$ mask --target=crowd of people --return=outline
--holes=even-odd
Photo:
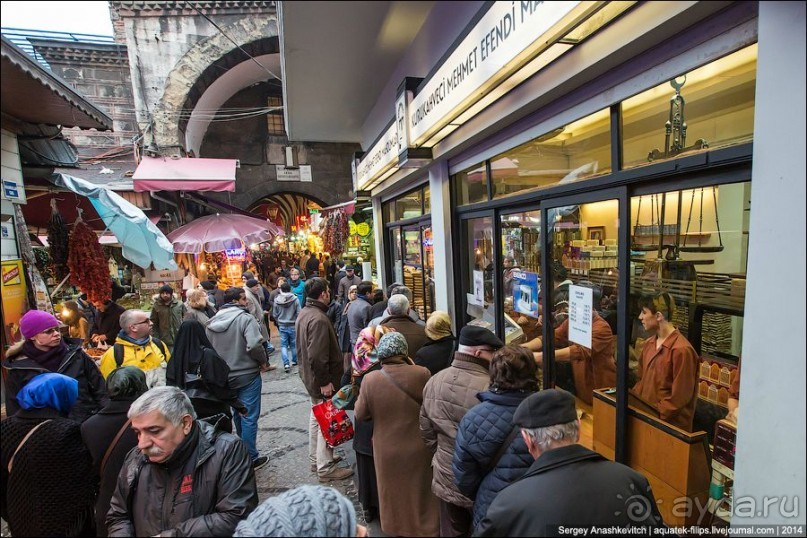
[[[151,312],[119,309],[113,301],[92,310],[92,322],[78,332],[109,347],[97,364],[73,339],[62,337],[59,320],[44,311],[28,311],[19,324],[25,340],[10,350],[4,363],[8,418],[2,422],[3,515],[14,535],[107,535],[272,536],[295,535],[364,536],[352,505],[332,489],[308,486],[259,503],[254,473],[269,463],[256,444],[264,373],[275,368],[270,338],[274,324],[280,337],[280,357],[286,374],[296,367],[312,405],[309,426],[309,467],[321,484],[353,478],[366,521],[378,518],[384,534],[407,536],[502,536],[547,535],[555,525],[663,526],[646,478],[578,444],[581,429],[573,394],[557,389],[539,390],[540,344],[506,345],[488,329],[467,324],[455,335],[448,312],[434,311],[424,320],[412,306],[412,291],[398,282],[380,291],[344,263],[290,265],[283,259],[259,273],[245,271],[243,286],[220,290],[214,281],[206,280],[183,301],[166,285]],[[356,468],[347,467],[326,440],[312,409],[327,398],[354,412]],[[662,338],[676,333],[665,319],[663,300],[646,302],[646,326],[658,318]],[[653,508],[637,520],[623,503],[638,494]],[[648,360],[639,390],[652,399],[647,383],[661,383]],[[597,369],[589,351],[575,359]]]

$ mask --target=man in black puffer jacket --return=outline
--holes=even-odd
[[[258,504],[258,498],[252,461],[242,441],[214,424],[216,416],[204,421],[195,420],[195,413],[188,397],[178,387],[155,387],[133,402],[128,414],[132,428],[139,436],[138,447],[129,453],[121,471],[106,520],[110,536],[144,536],[167,535],[192,536],[232,536],[238,522],[246,518]]]

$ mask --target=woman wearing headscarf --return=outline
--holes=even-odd
[[[77,301],[67,301],[63,304],[62,319],[69,328],[69,337],[75,339],[79,339],[83,342],[88,342],[90,334],[89,322],[79,307]]]
[[[82,437],[91,454],[93,461],[93,473],[99,485],[95,506],[95,523],[98,536],[107,536],[106,516],[110,506],[110,501],[126,456],[131,449],[137,445],[137,436],[131,428],[127,414],[130,406],[137,398],[148,390],[145,373],[139,368],[132,366],[125,366],[112,371],[106,379],[107,390],[110,400],[109,404],[82,424],[81,429]]]
[[[78,398],[68,417],[81,423],[98,410],[108,403],[104,380],[93,359],[86,354],[78,342],[72,341],[65,342],[60,335],[60,322],[50,313],[38,310],[29,310],[20,321],[20,327],[24,340],[8,349],[5,361],[1,364],[6,371],[5,381],[6,387],[6,412],[8,417],[20,410],[17,395],[23,386],[38,374],[51,372],[63,374],[78,381]]]
[[[187,293],[187,309],[183,321],[192,320],[198,321],[204,325],[216,312],[209,302],[208,293],[203,289],[197,288]]]
[[[95,486],[93,477],[91,455],[81,439],[80,424],[65,417],[74,406],[79,393],[79,384],[75,379],[57,373],[44,373],[36,376],[23,387],[16,396],[21,408],[16,414],[0,423],[0,474],[2,478],[2,497],[0,501],[0,514],[8,523],[12,536],[85,536],[95,534],[93,513]]]
[[[461,493],[474,500],[473,513],[473,528],[480,524],[496,494],[521,477],[535,461],[529,452],[518,428],[511,422],[518,406],[524,399],[538,390],[537,365],[530,351],[521,346],[507,345],[495,352],[490,367],[491,384],[488,390],[477,395],[481,403],[471,408],[462,419],[458,427],[453,462],[455,481]]]
[[[379,499],[373,449],[373,420],[362,420],[354,415],[354,429],[353,448],[356,454],[356,464],[358,497],[364,511],[366,521],[371,522],[379,516]],[[383,326],[370,326],[360,331],[352,357],[350,373],[359,393],[364,376],[381,368],[376,348],[381,337],[390,330]],[[350,381],[346,380],[344,384]]]
[[[406,339],[401,333],[391,332],[382,336],[375,349],[382,369],[365,374],[355,409],[356,419],[374,421],[373,447],[380,505],[380,521],[383,534],[399,536],[437,536],[439,531],[439,502],[431,491],[432,474],[431,453],[421,439],[419,421],[423,390],[430,376],[427,369],[413,364],[409,358]]]
[[[447,312],[441,311],[434,311],[426,321],[425,332],[428,339],[415,355],[414,360],[415,364],[427,368],[433,377],[439,371],[448,367],[452,363],[456,340],[452,333],[451,320]]]
[[[227,415],[228,419],[232,418],[231,407],[244,416],[247,412],[247,408],[238,398],[236,390],[230,388],[229,381],[230,368],[214,349],[205,333],[204,326],[197,321],[190,320],[182,323],[178,332],[171,361],[169,361],[166,374],[167,385],[182,388],[190,399],[199,419],[221,414]],[[232,428],[229,419],[224,426],[231,434]]]

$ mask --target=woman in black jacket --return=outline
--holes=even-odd
[[[6,360],[2,365],[6,372],[5,380],[6,396],[6,415],[11,416],[21,408],[16,396],[22,387],[37,375],[51,372],[63,374],[78,381],[78,398],[69,413],[69,418],[81,423],[108,403],[104,380],[94,361],[82,349],[79,341],[63,339],[60,332],[60,322],[50,313],[38,310],[29,310],[20,321],[20,329],[25,340],[10,347],[6,353]]]
[[[425,331],[428,341],[415,353],[414,364],[428,368],[432,376],[451,365],[456,347],[456,340],[452,333],[451,326],[451,320],[447,312],[441,311],[433,311],[426,322]]]
[[[179,387],[188,395],[199,419],[223,414],[232,419],[231,407],[243,415],[247,414],[247,408],[238,398],[236,390],[229,387],[229,367],[212,346],[206,335],[204,327],[200,322],[192,320],[182,322],[178,331],[173,352],[166,371],[167,385]],[[233,428],[229,419],[223,426],[230,434]]]
[[[99,485],[95,506],[95,523],[98,536],[107,536],[106,516],[110,506],[110,500],[117,484],[117,479],[128,452],[137,445],[137,436],[131,428],[127,415],[130,406],[137,398],[148,390],[145,373],[141,369],[131,366],[125,366],[112,371],[106,379],[107,389],[110,400],[109,404],[81,425],[81,435],[92,456],[93,462],[93,474]]]

